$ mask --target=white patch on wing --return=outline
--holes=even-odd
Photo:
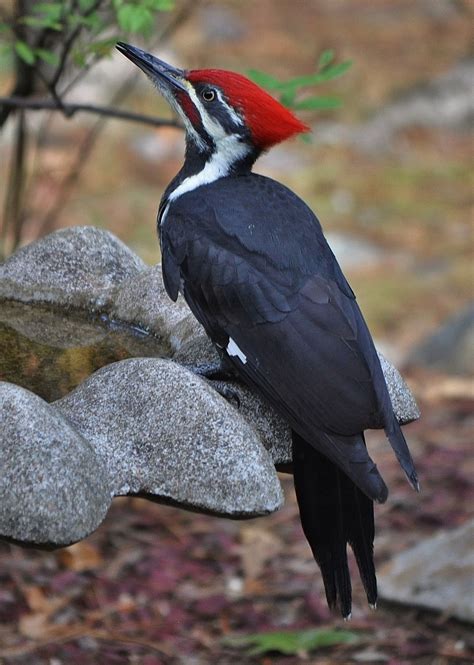
[[[227,345],[226,350],[229,356],[238,357],[244,365],[247,361],[247,356],[243,352],[238,346],[232,338],[229,338],[229,341]]]

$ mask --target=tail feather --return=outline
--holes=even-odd
[[[303,530],[312,550],[315,559],[321,569],[328,605],[333,609],[338,607],[343,617],[348,618],[351,612],[352,596],[351,583],[347,555],[347,542],[352,546],[368,601],[371,605],[375,605],[377,600],[377,586],[373,556],[374,524],[373,502],[335,465],[297,434],[293,432],[293,462],[295,487]]]
[[[387,427],[385,431],[394,452],[411,485],[416,491],[420,492],[420,487],[418,478],[414,463],[405,438],[400,426],[395,417],[394,416],[390,428]]]

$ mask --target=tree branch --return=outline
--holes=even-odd
[[[55,90],[58,82],[65,68],[69,53],[76,39],[79,35],[83,28],[83,25],[79,24],[72,30],[70,34],[65,36],[64,39],[62,51],[59,64],[49,84],[51,90]],[[95,11],[100,8],[103,0],[96,0],[94,4],[85,11],[81,16],[84,18],[90,16]]]
[[[58,111],[69,118],[80,112],[88,113],[118,119],[141,123],[157,127],[173,127],[183,129],[176,119],[165,119],[133,112],[126,111],[118,109],[112,107],[89,104],[80,104],[62,103],[60,106],[54,99],[36,99],[14,96],[8,97],[0,97],[0,107],[28,109],[35,111],[45,110],[52,111]]]

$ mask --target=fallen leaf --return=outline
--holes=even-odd
[[[87,570],[93,570],[102,565],[103,561],[102,557],[97,548],[93,545],[85,541],[81,541],[72,545],[57,553],[57,557],[63,566],[76,572],[81,572]]]

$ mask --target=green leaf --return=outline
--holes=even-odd
[[[353,65],[352,61],[346,61],[327,67],[319,74],[320,78],[320,82],[332,80],[345,74],[348,69]]]
[[[27,25],[31,27],[46,28],[58,31],[62,31],[62,25],[56,21],[54,21],[48,17],[24,16],[18,21],[21,23]]]
[[[50,65],[55,66],[59,64],[59,56],[55,53],[46,49],[36,48],[34,51],[35,55],[45,62]]]
[[[247,71],[247,74],[250,79],[258,85],[270,90],[275,89],[280,85],[280,81],[274,77],[266,73],[259,70],[252,69]]]
[[[309,97],[294,103],[293,108],[296,110],[315,110],[332,109],[339,108],[343,105],[339,98],[327,96],[315,96],[313,97]]]
[[[14,45],[15,50],[19,58],[29,65],[33,65],[35,62],[35,54],[32,48],[25,42],[21,40],[17,40]]]
[[[153,11],[159,11],[163,12],[166,11],[170,11],[174,9],[175,4],[174,0],[144,0],[146,7]]]
[[[320,56],[318,61],[318,65],[319,69],[322,69],[326,67],[333,61],[334,57],[334,50],[329,49],[324,51],[323,51]]]
[[[290,88],[284,92],[280,96],[280,102],[285,106],[291,108],[293,108],[295,103],[296,92],[297,92],[296,88]]]
[[[82,68],[85,66],[87,61],[86,56],[81,50],[77,49],[73,50],[73,51],[71,56],[74,63],[77,67]]]
[[[320,71],[307,75],[299,76],[284,82],[279,83],[275,88],[277,90],[283,91],[316,85],[336,78],[343,75],[352,65],[352,61],[346,61],[335,65],[331,65]]]
[[[94,5],[95,1],[96,0],[79,0],[79,9],[83,12],[90,10],[93,5]]]
[[[117,42],[119,38],[118,36],[114,36],[106,39],[99,40],[88,45],[87,50],[88,53],[92,53],[98,56],[103,57],[107,56],[111,51]]]
[[[54,2],[47,3],[41,2],[34,5],[34,9],[37,14],[42,14],[46,18],[50,19],[51,21],[56,22],[61,18],[63,6],[63,2]]]
[[[153,16],[149,9],[142,6],[126,4],[127,5],[120,6],[117,13],[117,17],[120,28],[126,32],[143,33],[149,31],[153,25]]]
[[[248,647],[248,655],[262,655],[272,652],[278,652],[287,655],[295,655],[301,652],[310,652],[321,648],[357,642],[359,638],[354,632],[340,630],[322,629],[308,629],[297,631],[285,631],[248,635],[236,638],[230,638],[226,640],[229,645],[240,647]]]

